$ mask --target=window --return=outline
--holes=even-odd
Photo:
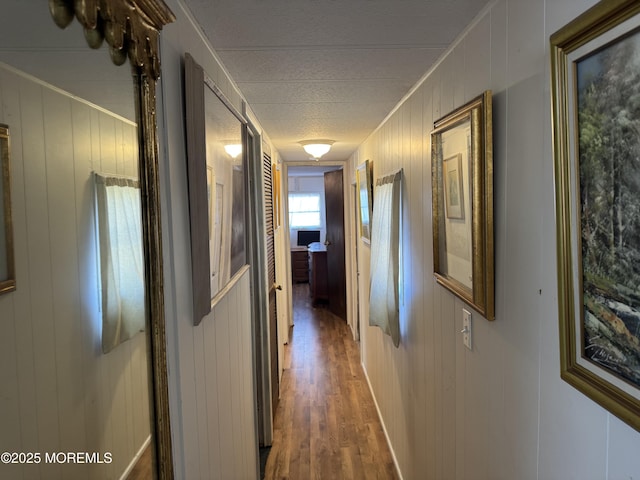
[[[321,227],[320,202],[320,193],[289,193],[289,224],[290,228]]]
[[[95,177],[101,281],[103,327],[102,332],[102,350],[106,353],[145,328],[144,279],[140,193],[138,182],[132,179],[103,176],[96,173]]]

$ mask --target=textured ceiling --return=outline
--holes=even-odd
[[[332,150],[322,158],[328,161],[345,160],[379,124],[485,5],[485,0],[183,0],[201,26],[283,159],[294,162],[309,159],[298,142],[316,138],[326,138],[335,140]],[[77,21],[65,32],[56,28],[40,0],[14,0],[5,4],[0,21],[0,60],[10,64],[50,83],[133,120],[131,77],[128,67],[114,68],[105,52],[93,52],[87,48]],[[82,77],[68,65],[84,65]],[[25,34],[24,25],[29,25],[29,34]]]
[[[333,139],[336,143],[323,160],[345,160],[381,122],[486,4],[485,0],[184,0],[193,14],[284,160],[295,161],[309,159],[297,142],[315,138]]]

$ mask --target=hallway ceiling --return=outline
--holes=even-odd
[[[285,161],[308,160],[298,141],[323,137],[335,140],[332,150],[321,160],[344,160],[349,157],[443,53],[486,4],[485,0],[184,0],[197,20],[273,143]]]

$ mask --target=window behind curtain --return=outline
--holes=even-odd
[[[371,240],[370,291],[369,324],[373,326],[379,326],[384,333],[391,336],[394,345],[398,348],[400,340],[399,309],[400,232],[402,168],[394,173],[381,178],[377,180],[374,195],[375,200],[373,210]]]
[[[144,292],[144,274],[140,193],[138,180],[95,174],[101,286],[103,326],[102,331],[102,351],[106,353],[144,329],[145,323]]]
[[[317,228],[321,226],[320,203],[320,193],[289,193],[289,225],[292,229],[313,227]]]

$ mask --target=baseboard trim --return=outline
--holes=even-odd
[[[404,480],[399,465],[396,455],[387,430],[386,425],[382,416],[377,400],[376,396],[372,387],[368,373],[365,367],[364,362],[360,362],[371,394],[375,405],[378,416],[384,432],[387,443],[391,453],[394,464],[399,480]]]
[[[121,476],[119,480],[126,480],[126,479],[135,466],[137,462],[151,441],[151,435],[149,435],[143,444]]]

